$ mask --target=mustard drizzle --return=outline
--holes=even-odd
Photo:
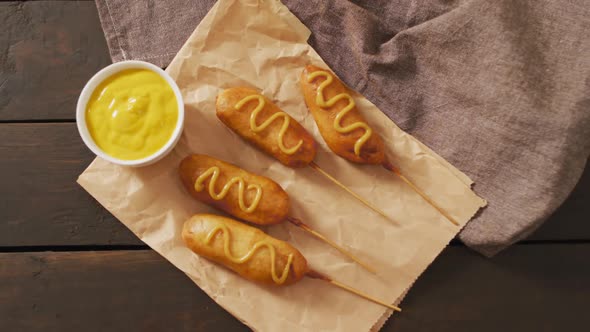
[[[349,94],[345,93],[338,94],[327,101],[325,100],[323,92],[325,88],[333,82],[333,77],[330,73],[323,71],[316,71],[308,75],[307,83],[311,83],[316,78],[321,76],[325,78],[318,88],[316,98],[316,104],[322,108],[332,107],[339,101],[343,99],[348,99],[348,105],[339,112],[335,118],[333,125],[337,132],[345,134],[360,128],[366,129],[364,133],[355,143],[354,148],[355,155],[360,156],[360,152],[363,145],[365,144],[372,134],[372,130],[366,122],[356,122],[345,127],[341,125],[342,118],[356,106],[353,98]]]
[[[286,280],[289,274],[290,267],[293,260],[293,254],[289,254],[287,263],[283,269],[281,277],[277,276],[276,269],[276,250],[273,245],[264,240],[255,243],[248,253],[241,257],[234,257],[231,252],[230,247],[231,238],[231,233],[229,229],[226,225],[218,225],[209,232],[206,238],[205,244],[210,245],[210,243],[214,237],[218,232],[222,232],[224,243],[224,254],[228,259],[237,264],[241,264],[246,262],[252,258],[255,252],[259,249],[266,247],[270,251],[271,276],[274,282],[279,285],[283,284]]]
[[[258,102],[257,106],[251,114],[250,119],[250,128],[254,133],[258,133],[264,130],[273,122],[277,119],[282,118],[283,120],[282,126],[279,132],[278,139],[278,144],[281,151],[288,155],[292,155],[300,148],[303,143],[302,139],[294,146],[288,149],[284,144],[284,136],[289,126],[290,118],[285,112],[279,112],[275,113],[260,125],[256,125],[257,117],[264,107],[265,105],[265,100],[263,96],[259,95],[250,95],[239,101],[234,107],[239,111],[248,101],[257,100]]]
[[[247,213],[253,212],[257,207],[260,201],[262,194],[262,187],[257,184],[250,184],[245,188],[245,180],[241,177],[234,177],[227,182],[219,194],[215,194],[215,186],[219,177],[220,171],[219,167],[215,166],[212,166],[197,178],[194,187],[197,192],[203,191],[204,187],[203,183],[207,178],[211,177],[208,188],[209,195],[215,200],[221,200],[226,197],[231,187],[236,183],[238,183],[238,202],[241,210]],[[244,199],[244,195],[245,189],[249,190],[256,189],[256,195],[250,206],[246,206]]]

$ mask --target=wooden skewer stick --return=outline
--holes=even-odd
[[[321,168],[316,163],[312,161],[309,166],[324,176],[340,187],[346,191],[358,200],[371,209],[385,218],[397,224],[397,222],[388,216],[382,211],[364,199],[333,177],[328,173]]]
[[[350,253],[340,246],[314,230],[304,223],[298,219],[293,217],[287,217],[287,220],[296,226],[299,227],[310,234],[323,241],[337,250],[341,253],[367,270],[372,273],[376,274],[376,270],[370,266],[364,263],[359,259]]]
[[[457,226],[459,226],[459,223],[433,201],[421,190],[402,174],[399,169],[394,166],[387,160],[382,166],[388,170],[394,173],[404,182],[409,186],[417,193],[427,202],[432,206],[447,219],[452,223]]]
[[[365,299],[393,310],[401,312],[401,308],[398,307],[391,304],[386,303],[371,296],[351,287],[337,281],[333,280],[327,276],[324,275],[314,270],[310,270],[306,275],[311,278],[326,281],[338,287],[347,291],[355,294]]]

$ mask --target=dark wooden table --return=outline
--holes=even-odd
[[[243,331],[248,329],[211,300],[182,273],[148,248],[76,184],[75,180],[93,158],[78,136],[74,119],[76,99],[83,85],[90,76],[110,61],[93,1],[0,1],[0,331]],[[577,188],[559,211],[529,239],[516,245],[493,259],[486,259],[454,241],[416,283],[403,303],[404,313],[390,320],[383,331],[580,331],[590,329],[588,302],[590,298],[590,171],[587,170]]]

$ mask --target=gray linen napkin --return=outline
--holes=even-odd
[[[372,101],[403,129],[416,137],[475,180],[475,191],[490,203],[459,235],[462,242],[489,257],[533,232],[566,198],[580,177],[590,152],[590,37],[590,7],[586,0],[467,0],[463,1],[415,0],[351,1],[341,0],[283,0],[286,5],[313,31],[310,43],[344,81]],[[95,0],[113,61],[140,59],[165,67],[215,1],[181,0],[154,1],[144,0]]]

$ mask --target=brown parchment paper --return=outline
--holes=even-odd
[[[196,29],[167,70],[177,82],[183,94],[186,110],[184,133],[175,150],[160,162],[144,168],[127,168],[114,165],[98,158],[80,175],[78,182],[93,196],[142,240],[185,273],[214,300],[252,329],[262,331],[366,331],[379,328],[390,314],[384,308],[318,280],[305,278],[298,284],[283,288],[261,286],[250,282],[194,254],[184,246],[180,236],[182,223],[196,212],[216,212],[191,198],[184,190],[177,175],[177,167],[181,159],[191,153],[207,154],[236,164],[248,170],[275,179],[292,198],[292,215],[299,218],[377,268],[377,276],[367,272],[328,246],[289,224],[267,227],[268,233],[293,244],[304,254],[313,268],[386,301],[396,302],[457,233],[460,229],[446,220],[393,174],[377,166],[358,166],[350,163],[329,152],[306,108],[298,86],[298,78],[305,65],[310,63],[328,67],[307,43],[310,32],[286,7],[276,0],[255,1],[220,0]],[[320,166],[393,217],[397,224],[380,217],[311,169],[289,169],[245,143],[222,124],[215,116],[215,97],[222,89],[244,84],[259,89],[309,130],[321,145],[316,161]],[[355,100],[373,128],[383,136],[391,159],[404,173],[459,221],[463,226],[485,202],[470,190],[471,180],[411,136],[402,131],[371,103],[357,93]]]

